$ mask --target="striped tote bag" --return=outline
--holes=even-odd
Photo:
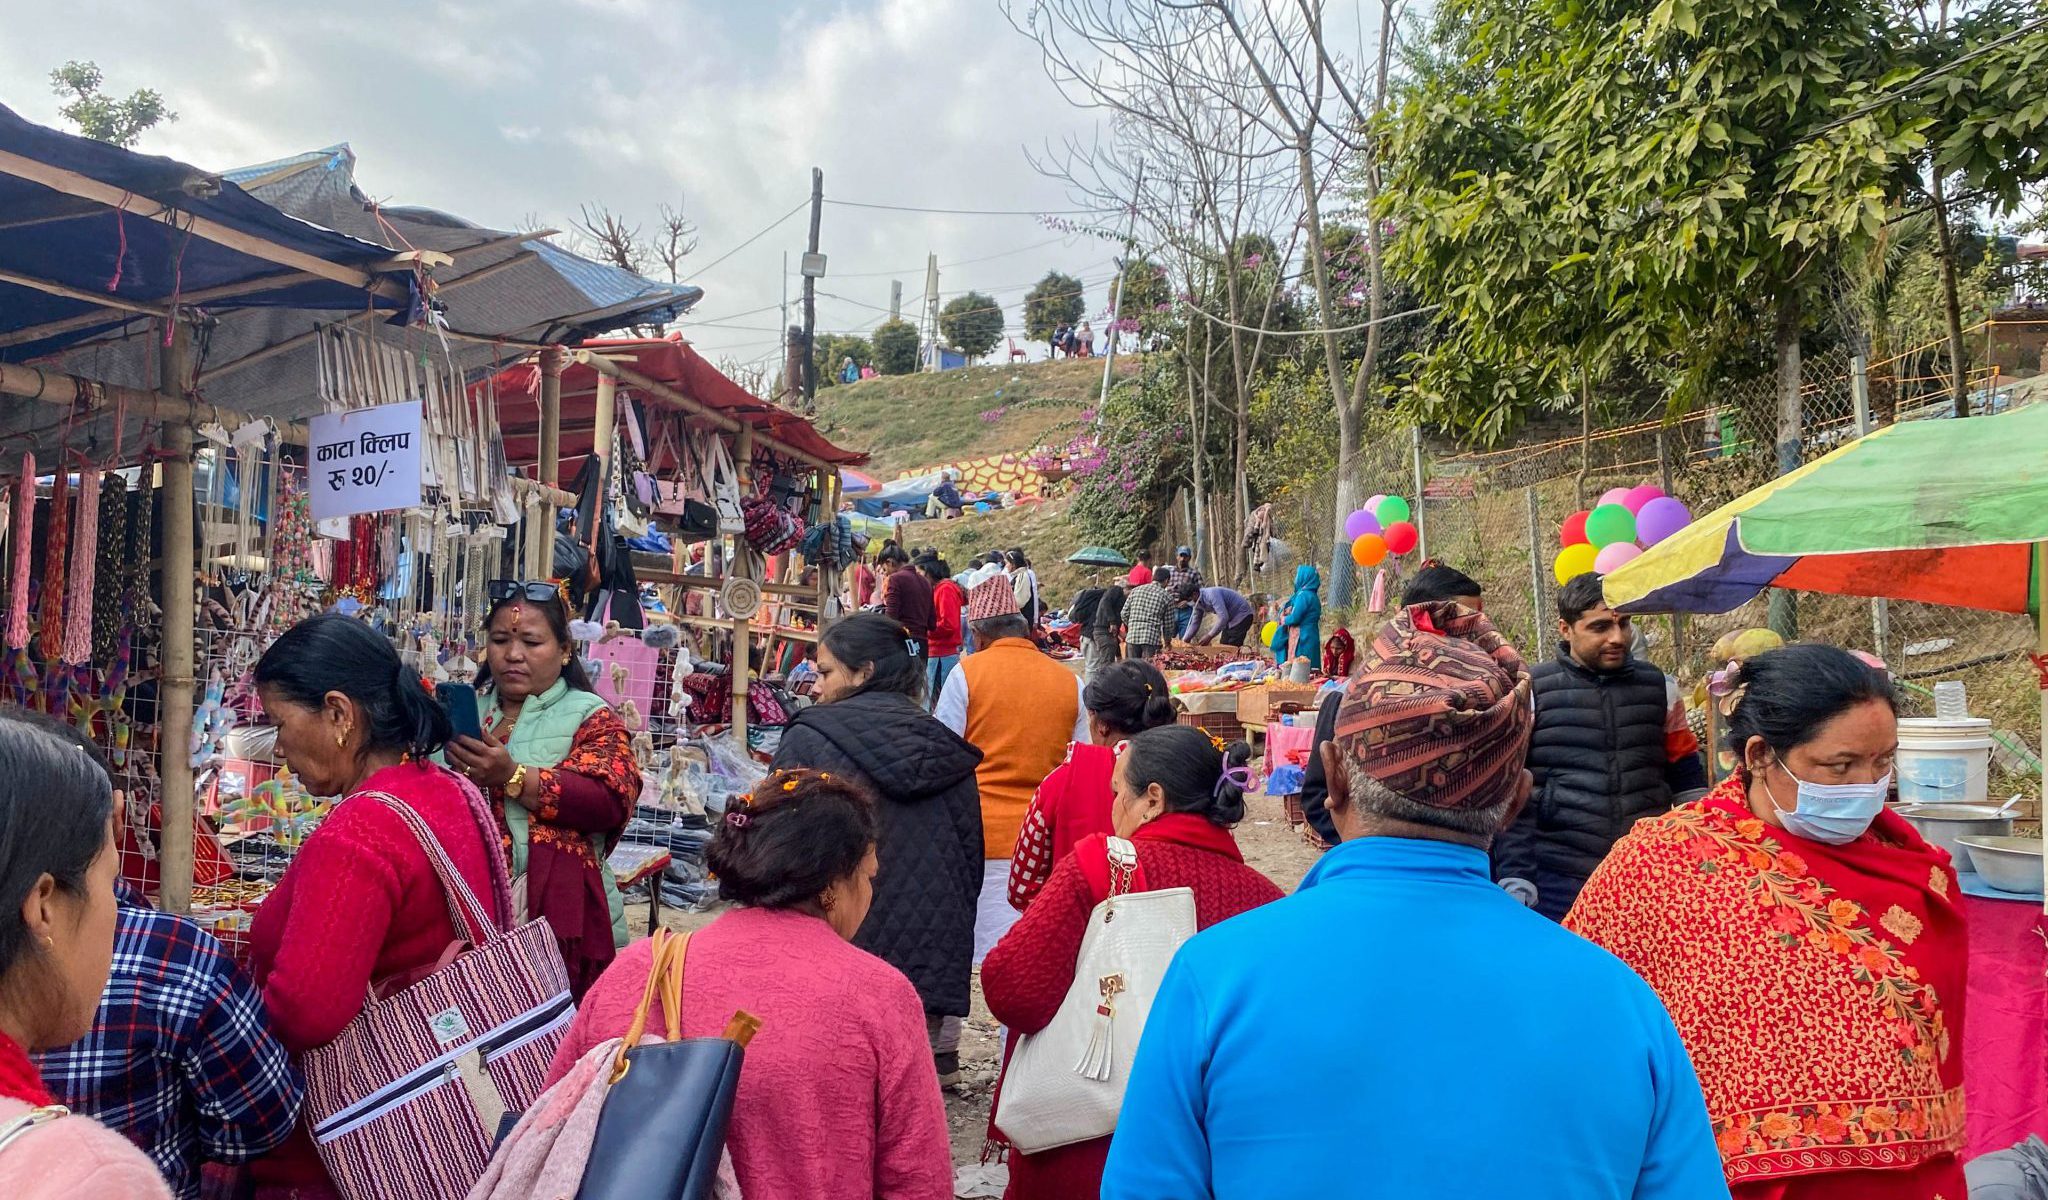
[[[454,926],[469,939],[452,945],[434,972],[387,998],[372,996],[362,1013],[333,1042],[305,1054],[305,1117],[320,1157],[346,1200],[460,1200],[484,1174],[503,1116],[523,1110],[540,1095],[548,1066],[574,1013],[569,983],[553,931],[543,919],[500,932],[420,817],[399,798],[379,793],[376,798],[404,820],[431,860],[446,896]]]

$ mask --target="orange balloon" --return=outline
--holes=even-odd
[[[1388,549],[1385,539],[1379,534],[1366,534],[1352,541],[1351,552],[1354,562],[1363,567],[1372,567],[1377,565],[1386,557]]]

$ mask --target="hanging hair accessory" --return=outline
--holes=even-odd
[[[1242,792],[1249,792],[1253,785],[1252,773],[1248,764],[1239,764],[1234,766],[1226,765],[1220,775],[1211,796],[1220,798],[1226,785],[1234,785]]]
[[[735,810],[726,812],[724,819],[726,824],[734,828],[746,828],[750,823],[750,815],[744,811]]]
[[[1224,754],[1227,750],[1227,743],[1219,736],[1213,733],[1207,733],[1206,735],[1217,753]]]

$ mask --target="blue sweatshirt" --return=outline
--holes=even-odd
[[[1697,1078],[1672,1023],[1652,990],[1616,958],[1529,910],[1492,883],[1485,852],[1444,842],[1372,837],[1340,844],[1323,857],[1294,894],[1197,934],[1175,956],[1147,1022],[1107,1163],[1102,1200],[1399,1198],[1403,1200],[1702,1200],[1729,1195]]]

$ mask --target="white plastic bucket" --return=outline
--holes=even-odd
[[[1896,767],[1899,802],[1910,804],[1982,804],[1988,797],[1988,776],[1993,745],[1988,718],[1901,718],[1898,723],[1899,739]]]

